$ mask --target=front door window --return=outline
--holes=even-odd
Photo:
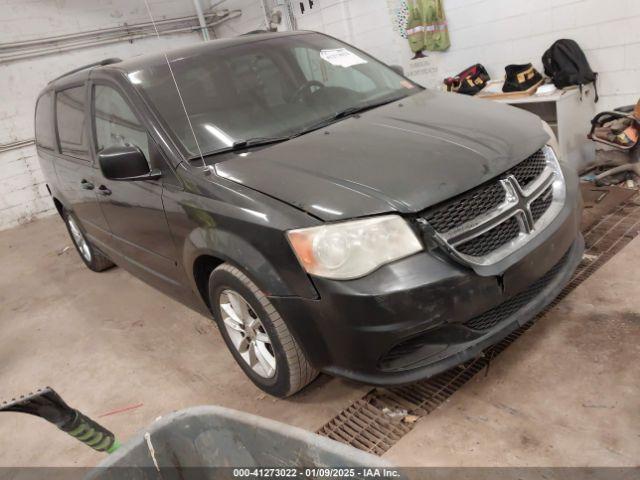
[[[140,123],[137,118],[120,93],[108,86],[96,85],[94,89],[94,115],[95,119],[96,147],[98,153],[108,147],[121,145],[126,146],[137,146],[144,154],[149,162],[149,140],[146,130]]]

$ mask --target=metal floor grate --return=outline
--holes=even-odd
[[[584,257],[571,280],[554,301],[534,319],[513,332],[499,343],[485,350],[484,355],[428,380],[405,386],[386,389],[375,388],[342,411],[316,432],[321,435],[377,455],[382,455],[413,428],[416,419],[426,416],[440,406],[454,393],[480,371],[489,368],[491,360],[503,351],[568,294],[616,254],[634,238],[640,234],[640,196],[636,195],[605,216],[584,233],[586,248]],[[405,417],[404,411],[413,417]],[[394,416],[392,412],[404,412]]]

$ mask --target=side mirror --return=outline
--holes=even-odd
[[[404,76],[404,70],[402,66],[398,65],[390,65],[390,68],[400,75]]]
[[[138,147],[118,145],[105,148],[98,155],[99,163],[103,174],[107,179],[119,181],[135,181],[154,180],[160,178],[162,175],[159,169],[150,170],[150,169],[144,154]]]

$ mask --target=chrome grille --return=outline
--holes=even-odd
[[[553,150],[549,147],[544,147],[494,180],[425,211],[420,220],[435,230],[435,240],[466,263],[486,265],[499,261],[540,231],[558,214],[564,202],[565,190],[562,174]]]
[[[509,175],[513,175],[521,186],[525,188],[530,185],[533,181],[541,175],[547,164],[545,155],[542,149],[541,149],[529,157],[524,161],[511,169],[507,174]]]
[[[459,246],[457,250],[465,255],[476,256],[483,256],[497,249],[518,236],[520,232],[520,226],[516,217],[511,217],[510,219],[489,230],[485,233]]]
[[[439,232],[444,233],[496,208],[503,202],[506,194],[505,191],[499,183],[492,183],[474,189],[451,200],[442,204],[437,208],[426,212],[424,217],[430,224],[434,228]]]
[[[550,207],[553,200],[553,190],[551,185],[545,192],[532,202],[530,207],[532,216],[535,221],[539,220],[542,216],[548,209]]]

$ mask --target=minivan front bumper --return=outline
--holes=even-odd
[[[571,195],[561,212],[528,254],[498,276],[481,276],[469,268],[441,255],[423,252],[385,266],[365,277],[349,281],[336,281],[312,278],[321,298],[316,301],[294,297],[270,297],[271,301],[287,321],[290,329],[314,366],[324,372],[373,385],[388,386],[409,383],[434,376],[474,357],[530,320],[552,302],[569,280],[582,258],[584,242],[579,232],[580,202],[578,195]]]

